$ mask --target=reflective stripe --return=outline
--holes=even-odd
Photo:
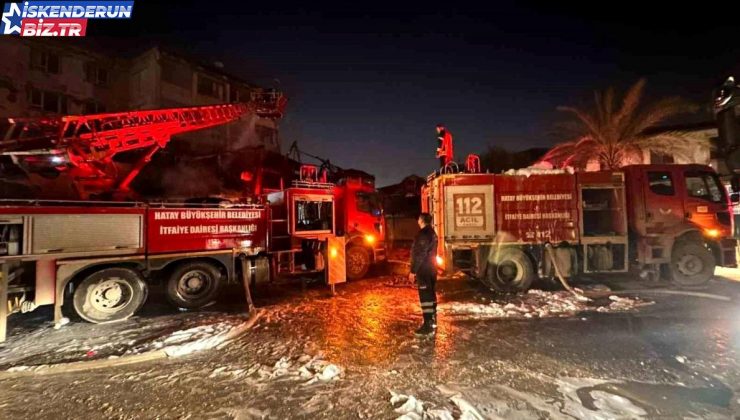
[[[422,313],[429,314],[434,314],[435,312],[435,310],[433,309],[424,309],[423,308]]]
[[[435,302],[421,302],[421,306],[424,307],[431,307],[435,305]]]

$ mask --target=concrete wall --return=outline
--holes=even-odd
[[[119,67],[116,59],[93,53],[82,49],[31,39],[23,39],[16,37],[0,37],[0,61],[0,116],[36,116],[51,113],[33,104],[30,99],[31,93],[41,91],[60,95],[60,110],[70,114],[80,114],[89,109],[85,104],[95,102],[104,107],[106,111],[121,109],[127,105],[127,99],[120,83],[126,75],[117,70]],[[45,54],[52,55],[58,59],[58,72],[50,72],[32,68],[31,61],[32,54]],[[108,76],[104,84],[91,83],[85,79],[87,65],[94,65],[105,70]]]
[[[189,61],[161,52],[156,48],[146,54],[147,59],[137,61],[137,69],[146,66],[145,78],[151,77],[159,98],[153,98],[156,108],[197,106],[227,103],[232,99],[247,100],[254,87],[209,70]],[[280,151],[280,146],[277,140],[277,126],[274,121],[257,117],[252,115],[230,124],[178,136],[176,147],[187,154],[205,155],[251,147],[261,146],[271,151]],[[205,94],[199,91],[199,83],[214,83],[218,88],[213,90],[213,94]]]
[[[151,49],[129,61],[128,70],[128,106],[132,109],[155,109],[160,107],[160,78],[158,61],[160,55],[158,49]]]

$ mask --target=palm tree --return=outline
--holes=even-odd
[[[646,81],[641,79],[632,86],[624,97],[621,106],[616,107],[614,89],[610,88],[603,93],[595,92],[595,108],[590,112],[571,107],[558,107],[558,110],[574,114],[575,120],[576,140],[558,144],[541,159],[559,167],[571,166],[577,169],[584,169],[589,162],[595,160],[599,162],[601,169],[615,169],[627,163],[642,163],[645,151],[674,156],[674,158],[690,160],[696,148],[709,146],[708,140],[690,138],[679,132],[666,132],[655,134],[649,134],[649,129],[671,117],[695,109],[680,98],[674,97],[663,99],[647,106],[640,106]]]

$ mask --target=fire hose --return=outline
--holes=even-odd
[[[580,293],[570,286],[569,284],[562,274],[556,258],[553,252],[551,243],[547,243],[545,246],[546,252],[550,259],[554,269],[556,276],[564,288],[580,299],[589,299],[589,298]]]

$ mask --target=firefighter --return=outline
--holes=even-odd
[[[450,163],[454,160],[453,149],[453,141],[451,133],[445,128],[443,124],[438,124],[436,128],[439,144],[436,155],[439,160],[441,168],[445,166]]]
[[[418,337],[433,334],[436,330],[436,295],[435,290],[437,273],[436,264],[437,235],[431,225],[432,219],[430,213],[422,213],[418,219],[419,231],[414,240],[411,251],[411,270],[409,275],[410,281],[415,281],[418,286],[420,301],[423,317],[423,324],[415,333]]]

